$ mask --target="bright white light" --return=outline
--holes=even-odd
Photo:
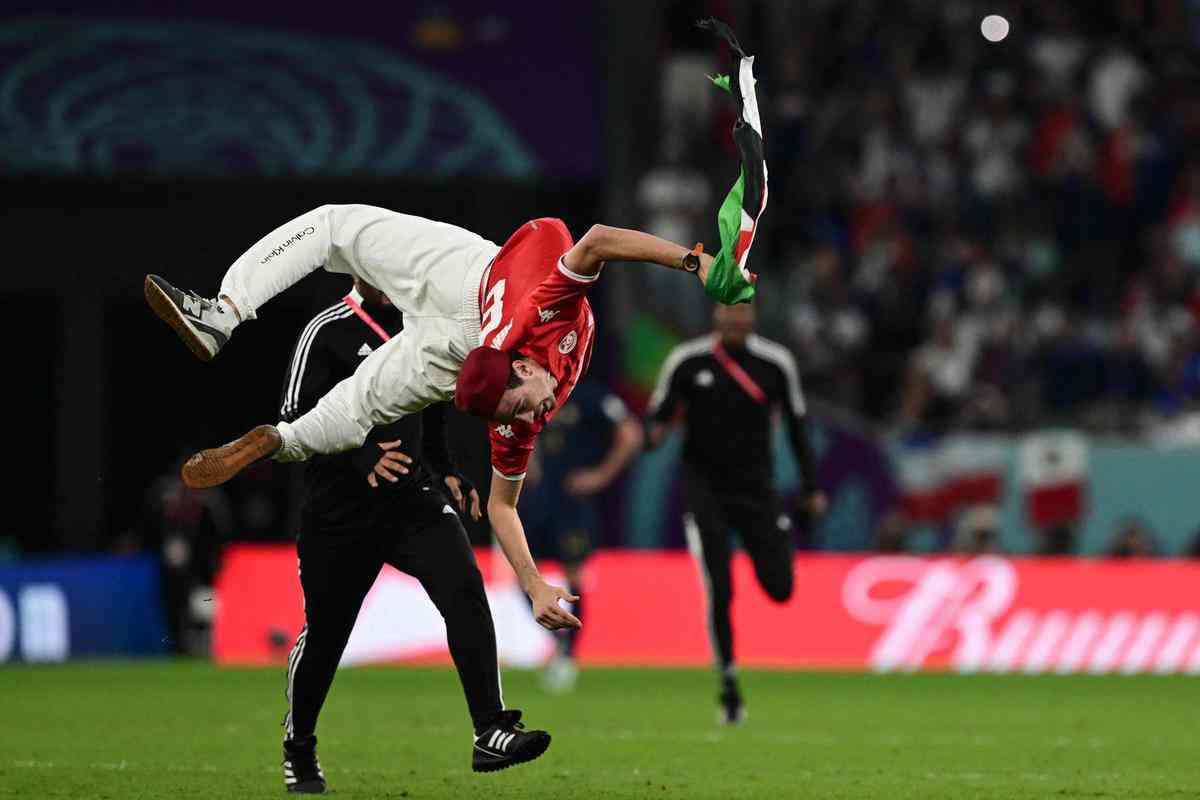
[[[991,42],[998,42],[1004,39],[1009,33],[1009,22],[1005,17],[995,14],[986,16],[982,21],[981,26],[981,31],[984,38]]]

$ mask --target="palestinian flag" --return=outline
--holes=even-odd
[[[753,65],[754,57],[745,54],[731,29],[723,22],[710,18],[696,23],[699,27],[711,31],[725,40],[739,59],[736,77],[729,75],[710,76],[713,83],[733,96],[738,106],[738,118],[733,128],[733,137],[740,156],[741,166],[740,176],[724,200],[718,212],[718,224],[722,246],[706,278],[705,291],[711,298],[728,305],[751,301],[755,294],[756,275],[748,270],[747,263],[759,219],[767,203],[767,171],[764,158],[761,122],[754,86]]]

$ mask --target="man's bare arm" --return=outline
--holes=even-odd
[[[645,232],[596,224],[564,256],[565,267],[575,273],[586,276],[596,275],[606,261],[626,261],[655,263],[671,269],[683,270],[682,259],[691,249]],[[702,253],[697,275],[703,284],[713,260],[711,256]]]
[[[559,606],[558,599],[575,602],[579,599],[563,589],[549,584],[542,579],[531,556],[521,521],[516,508],[523,480],[508,480],[494,472],[488,502],[488,516],[498,541],[522,588],[530,598],[535,618],[539,624],[550,630],[565,628],[582,628],[577,618]]]

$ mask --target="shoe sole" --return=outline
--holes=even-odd
[[[181,469],[181,477],[188,487],[197,489],[213,487],[227,482],[249,465],[276,452],[282,443],[278,430],[273,425],[260,425],[236,440],[220,447],[204,450],[194,455],[185,462]]]
[[[529,762],[538,758],[547,750],[551,742],[551,737],[548,733],[545,738],[534,742],[523,752],[503,761],[489,762],[482,765],[472,765],[473,771],[483,773],[497,772],[513,766]]]
[[[210,351],[170,298],[153,279],[154,276],[147,275],[144,281],[144,295],[149,305],[156,315],[170,326],[193,354],[203,362],[210,362],[215,354]]]
[[[287,793],[294,794],[324,794],[328,793],[327,787],[322,783],[318,789],[316,785],[308,787],[304,784],[294,784],[286,787]]]

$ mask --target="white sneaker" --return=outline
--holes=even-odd
[[[573,659],[565,656],[555,656],[546,667],[542,679],[543,686],[547,691],[557,694],[567,693],[573,690],[578,678],[578,668]]]

